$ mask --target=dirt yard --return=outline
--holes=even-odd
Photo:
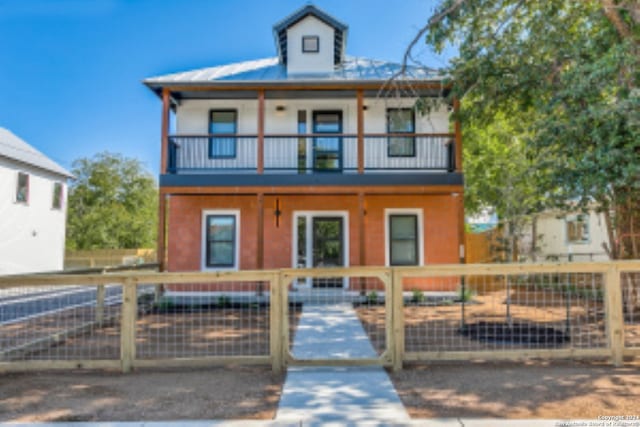
[[[139,371],[126,375],[117,372],[85,371],[0,374],[0,422],[90,421],[147,421],[189,419],[273,419],[281,392],[284,375],[273,375],[268,367],[224,367],[192,370]]]
[[[401,372],[390,374],[400,397],[412,418],[452,417],[525,418],[592,419],[602,415],[640,415],[640,360],[615,369],[607,364],[591,362],[517,363],[465,363],[410,366]]]

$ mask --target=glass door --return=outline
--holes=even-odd
[[[339,267],[344,265],[343,254],[343,217],[314,217],[312,222],[313,250],[313,267]],[[342,288],[343,284],[342,278],[319,278],[313,280],[312,286],[315,288]]]
[[[313,134],[327,134],[327,136],[319,136],[314,138],[313,145],[313,165],[314,171],[327,172],[340,172],[342,169],[342,138],[339,136],[331,136],[331,134],[342,134],[342,111],[313,111]]]

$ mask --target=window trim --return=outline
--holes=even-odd
[[[392,208],[384,210],[385,245],[385,266],[391,266],[391,252],[390,217],[398,215],[411,215],[416,216],[417,220],[417,263],[415,266],[424,266],[424,220],[423,209],[417,208]]]
[[[414,135],[416,130],[415,109],[413,108],[386,108],[386,127],[388,136],[387,139],[387,157],[394,158],[414,158],[417,156],[416,149],[416,138],[411,136],[405,136],[403,137],[411,142],[411,154],[391,154],[391,139],[395,137],[402,137],[404,135]],[[392,131],[390,128],[390,113],[394,111],[411,111],[412,128],[413,128],[411,132],[404,132]]]
[[[240,210],[202,210],[201,239],[201,271],[235,271],[239,270],[240,262],[240,229],[241,225],[240,218]],[[208,260],[208,251],[207,218],[210,216],[235,216],[234,249],[234,261],[233,266],[210,266],[207,264]]]
[[[567,245],[587,245],[591,243],[591,234],[590,213],[579,213],[581,214],[566,215],[564,223],[565,241]],[[583,240],[570,240],[569,235],[569,222],[578,221],[579,216],[584,218],[584,222],[587,226],[587,239]]]
[[[53,184],[52,205],[51,206],[52,210],[62,210],[64,203],[64,187],[62,183],[60,182],[53,182]],[[56,188],[58,188],[58,185],[60,189],[60,193],[59,206],[55,206],[56,192]]]
[[[320,37],[317,35],[304,35],[306,36],[302,36],[301,43],[301,49],[302,53],[319,53],[320,51]],[[307,40],[315,40],[316,42],[316,48],[315,50],[311,49],[305,49],[305,41]]]
[[[26,172],[18,171],[16,175],[16,181],[14,197],[14,201],[16,204],[29,205],[30,197],[30,174]],[[20,176],[22,175],[26,176],[26,189],[25,200],[19,200],[18,197],[20,186]]]
[[[226,155],[214,155],[213,144],[215,137],[211,136],[209,139],[208,148],[208,155],[209,159],[235,159],[237,156],[237,136],[233,136],[233,147],[232,154]],[[208,116],[208,132],[210,135],[214,135],[211,130],[212,118],[213,113],[234,113],[234,130],[233,134],[237,135],[238,131],[238,109],[209,109]]]

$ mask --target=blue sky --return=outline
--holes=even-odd
[[[7,128],[69,170],[73,160],[107,150],[139,159],[153,174],[159,170],[161,102],[141,82],[145,77],[276,55],[271,26],[308,2],[291,0],[182,0],[0,0],[0,127]],[[314,4],[349,26],[347,54],[399,62],[408,44],[433,11],[436,0],[315,0]],[[444,58],[433,54],[422,44],[417,50],[422,60],[432,67],[446,66]]]

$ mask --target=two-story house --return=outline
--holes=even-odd
[[[445,106],[425,115],[416,110],[416,100],[446,95],[447,89],[439,75],[425,69],[410,66],[392,80],[402,67],[398,64],[346,55],[348,26],[309,4],[272,27],[278,56],[149,78],[143,82],[162,99],[159,250],[161,266],[169,271],[243,270],[300,267],[421,265],[458,262],[463,238],[463,184],[460,128],[448,120],[454,105]],[[297,286],[348,286],[348,282],[322,283],[307,280]],[[170,132],[170,113],[175,112],[175,130]]]
[[[73,177],[69,172],[8,130],[0,127],[0,275],[60,270],[63,270],[65,244],[67,180]]]

